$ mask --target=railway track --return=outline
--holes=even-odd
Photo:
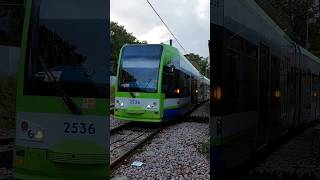
[[[180,119],[166,124],[161,124],[160,127],[158,123],[156,126],[133,122],[129,122],[119,126],[110,130],[110,168],[112,169],[123,161],[127,157],[143,144],[153,137],[158,133],[164,128],[173,124],[180,122],[184,119],[200,106],[205,103],[201,103],[196,106],[190,109],[188,113]]]
[[[162,127],[156,126],[158,127],[143,125],[140,123],[127,123],[114,129],[109,133],[111,133],[110,140],[110,168],[113,168],[139,147],[162,130]]]
[[[131,125],[133,122],[127,122],[123,124],[118,126],[112,127],[110,127],[110,134],[113,134],[122,129]]]

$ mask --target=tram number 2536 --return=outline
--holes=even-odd
[[[93,124],[91,123],[92,124],[82,123],[74,123],[64,122],[64,128],[65,126],[64,133],[68,133],[69,135],[69,133],[76,134],[80,133],[81,134],[95,134],[96,130]]]
[[[129,103],[132,104],[140,104],[140,101],[139,100],[131,99],[130,99]]]

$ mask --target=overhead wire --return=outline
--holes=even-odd
[[[163,19],[154,7],[149,1],[150,0],[146,0],[146,1],[150,6],[153,10],[154,12],[159,18],[162,22],[169,32],[173,37],[179,45],[184,51],[187,55],[188,54],[186,50],[174,34],[168,26],[164,21]]]

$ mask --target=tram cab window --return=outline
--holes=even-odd
[[[139,92],[156,93],[158,84],[159,72],[160,62],[162,51],[162,46],[158,45],[140,45],[138,46],[127,46],[123,48],[122,53],[120,60],[120,67],[118,87],[118,91],[129,92],[133,91],[135,92]]]
[[[172,67],[164,66],[163,70],[162,81],[162,93],[165,93],[165,97],[168,98],[176,98],[180,96],[181,95],[177,93],[177,89],[179,88],[178,79],[179,81],[179,70],[174,68],[172,72]],[[180,89],[179,92],[180,94]]]
[[[59,95],[55,87],[55,82],[57,82],[69,96],[78,97],[107,97],[107,92],[106,87],[109,82],[108,75],[109,77],[108,53],[106,49],[108,49],[108,37],[105,31],[107,27],[105,16],[98,13],[104,11],[88,11],[88,9],[100,8],[98,3],[93,3],[87,2],[75,7],[71,5],[78,2],[74,2],[55,0],[42,1],[36,6],[35,1],[32,8],[30,25],[29,30],[28,46],[25,73],[25,77],[24,94],[30,95],[49,96],[55,96]]]

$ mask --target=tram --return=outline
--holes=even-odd
[[[109,157],[107,152],[108,132],[107,116],[109,83],[108,50],[108,37],[106,31],[108,27],[108,6],[107,1],[88,1],[70,0],[66,1],[56,0],[24,0],[24,18],[17,85],[16,118],[16,143],[13,154],[13,164],[15,171],[14,178],[22,179],[107,179],[109,170]]]
[[[209,100],[209,89],[210,83],[209,79],[204,76],[173,46],[165,44],[127,44],[122,47],[119,58],[118,64],[116,85],[115,92],[115,109],[114,114],[116,119],[127,121],[158,122],[167,122],[186,113],[188,109],[197,104],[204,101]]]
[[[211,169],[214,176],[221,177],[233,173],[227,173],[238,168],[244,163],[267,148],[280,137],[295,129],[306,125],[311,122],[319,120],[319,101],[320,59],[290,39],[280,27],[258,6],[254,0],[243,0],[239,1],[227,0],[218,0],[211,4],[211,30],[211,41],[210,51],[213,56],[212,66],[214,70],[210,76],[216,77],[212,85],[211,108]]]

